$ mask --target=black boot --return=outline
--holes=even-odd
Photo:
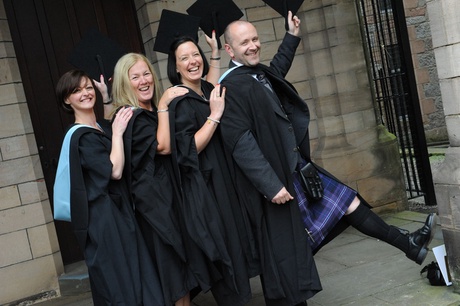
[[[408,231],[389,225],[377,215],[369,209],[366,205],[361,204],[350,214],[345,216],[347,221],[354,227],[364,234],[384,241],[396,247],[405,253],[408,258],[414,261],[418,264],[422,263],[426,257],[428,252],[428,245],[431,241],[435,232],[436,220],[436,215],[433,213],[428,216],[423,227],[416,231],[410,234]]]
[[[433,238],[434,234],[436,230],[437,218],[436,214],[432,213],[427,216],[425,223],[421,228],[414,232],[408,235],[409,243],[409,249],[406,253],[406,257],[412,260],[421,265],[427,255],[428,250],[428,246],[431,242]]]

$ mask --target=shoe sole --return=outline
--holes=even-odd
[[[417,264],[421,265],[425,259],[428,253],[428,246],[431,242],[434,236],[436,230],[437,222],[437,215],[433,213],[431,213],[428,218],[428,222],[426,222],[427,224],[430,228],[430,236],[428,240],[426,241],[417,255],[416,260],[415,260]]]

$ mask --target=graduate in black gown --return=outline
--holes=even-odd
[[[257,268],[249,269],[250,259],[257,256],[249,241],[248,231],[230,175],[231,165],[225,155],[222,140],[217,130],[225,105],[225,89],[201,79],[207,74],[209,66],[202,51],[192,37],[182,37],[173,42],[168,57],[168,78],[173,85],[190,89],[187,94],[173,100],[169,106],[172,146],[173,161],[178,172],[183,195],[182,212],[185,219],[187,230],[206,255],[208,259],[218,270],[222,278],[213,283],[212,292],[219,305],[243,305],[249,301],[251,297],[249,278],[258,274]]]
[[[423,226],[412,233],[389,225],[376,214],[358,193],[342,183],[323,169],[318,168],[325,191],[322,199],[316,201],[308,200],[299,181],[299,171],[310,158],[308,125],[310,117],[308,106],[298,94],[294,86],[285,79],[294,58],[296,49],[300,42],[300,19],[289,11],[287,17],[288,30],[269,66],[260,63],[261,43],[255,26],[247,21],[237,21],[230,24],[225,31],[225,48],[231,59],[230,68],[219,81],[227,88],[227,106],[222,120],[221,129],[226,146],[241,170],[237,179],[240,189],[248,195],[255,191],[253,197],[247,196],[248,206],[255,206],[258,201],[262,202],[270,254],[274,260],[274,269],[279,272],[279,278],[264,267],[263,284],[267,305],[293,305],[307,299],[321,289],[312,255],[349,225],[368,235],[384,241],[404,252],[407,257],[420,265],[426,257],[429,244],[433,237],[436,221],[436,214],[429,214]]]
[[[96,93],[90,78],[83,71],[73,70],[64,74],[58,82],[56,91],[58,99],[65,110],[75,115],[75,124],[68,129],[61,152],[54,190],[55,210],[63,203],[70,203],[70,215],[72,226],[85,259],[88,269],[94,305],[165,305],[157,274],[135,219],[131,200],[127,191],[127,185],[122,175],[124,165],[123,134],[132,115],[131,108],[122,108],[113,120],[110,131],[105,131],[97,124],[95,114],[93,109],[96,101]]]
[[[166,305],[190,305],[189,291],[199,285],[190,268],[184,244],[178,207],[180,200],[180,193],[173,175],[170,153],[170,136],[169,132],[168,105],[173,98],[184,94],[189,91],[184,88],[169,88],[161,95],[159,83],[150,62],[144,55],[136,53],[128,53],[120,58],[115,67],[112,88],[113,110],[128,105],[135,109],[124,136],[124,142],[126,159],[125,174],[133,201],[138,221],[152,257],[157,267]]]

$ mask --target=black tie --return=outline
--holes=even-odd
[[[261,73],[256,75],[258,81],[271,91],[273,94],[273,90],[271,85],[269,81],[266,77],[264,73]]]

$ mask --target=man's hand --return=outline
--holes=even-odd
[[[279,204],[284,204],[289,201],[294,199],[286,189],[284,186],[271,201],[274,203]]]
[[[294,36],[299,36],[300,32],[300,19],[296,16],[292,16],[292,12],[290,11],[288,11],[288,15],[287,19],[289,28],[288,33]]]

